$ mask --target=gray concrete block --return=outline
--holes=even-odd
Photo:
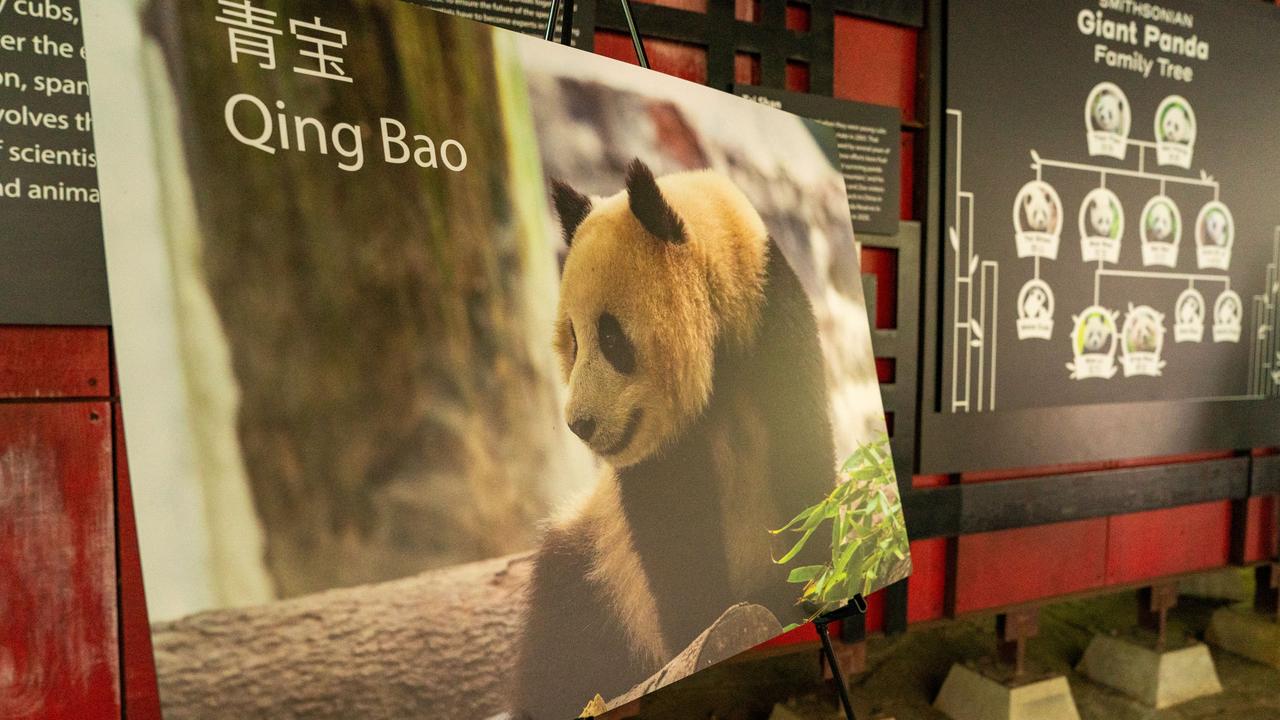
[[[1154,708],[1161,709],[1199,697],[1220,693],[1222,688],[1208,647],[1202,643],[1194,642],[1178,648],[1158,651],[1148,643],[1133,638],[1096,635],[1090,643],[1077,669],[1094,681],[1117,690]]]
[[[1212,616],[1206,635],[1206,640],[1219,648],[1275,668],[1280,668],[1280,624],[1275,619],[1245,608],[1230,607],[1217,610]]]
[[[1000,680],[967,665],[957,663],[952,666],[933,706],[954,720],[1080,720],[1067,680],[1061,675],[1021,682]]]

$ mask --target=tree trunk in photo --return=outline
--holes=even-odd
[[[252,608],[213,611],[153,626],[153,634],[160,692],[166,720],[275,720],[298,717],[314,720],[454,720],[487,720],[504,714],[524,601],[523,588],[533,567],[529,555],[517,555],[435,571],[383,584],[341,589]],[[661,670],[609,704],[617,708],[780,633],[783,627],[767,608],[743,603],[733,606]]]
[[[267,569],[281,597],[396,578],[432,568],[528,550],[551,501],[585,469],[562,427],[550,339],[558,270],[545,235],[545,199],[520,71],[504,38],[479,24],[463,22],[400,3],[329,4],[291,0],[265,4],[279,13],[275,69],[243,55],[233,65],[227,29],[204,3],[152,3],[148,23],[162,50],[176,102],[201,235],[197,259],[226,341],[240,399],[236,433],[264,538]],[[311,64],[289,31],[289,19],[316,19],[347,34],[347,46],[335,52],[350,83],[298,73],[292,67]],[[432,138],[436,168],[400,161],[401,146],[383,143],[384,132],[398,138],[402,127],[410,152]],[[229,100],[247,94],[230,112],[231,122],[272,152],[236,141],[224,118]],[[460,154],[448,139],[466,149],[466,168],[453,172]],[[318,119],[325,135],[294,118]]]
[[[153,633],[160,692],[166,720],[275,720],[300,716],[313,720],[392,720],[464,718],[483,720],[504,711],[506,681],[510,677],[523,602],[521,590],[532,566],[524,555],[451,568],[378,585],[336,590],[254,608],[213,611],[154,626]]]

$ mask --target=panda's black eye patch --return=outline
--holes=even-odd
[[[606,312],[599,317],[597,324],[597,335],[600,348],[607,361],[621,374],[631,374],[635,369],[635,358],[634,347],[623,331],[616,317]]]

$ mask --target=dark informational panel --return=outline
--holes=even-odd
[[[0,2],[0,324],[55,324],[100,325],[110,322],[88,92],[77,2]]]
[[[412,0],[418,4],[465,18],[485,23],[506,29],[527,34],[542,35],[545,31],[549,13],[550,0]]]
[[[1280,10],[1262,2],[1173,0],[1158,5],[1097,0],[1019,1],[953,0],[947,4],[942,162],[942,216],[936,228],[937,351],[922,447],[922,466],[927,470],[1035,464],[1217,448],[1245,448],[1280,440],[1280,349],[1277,343],[1277,268],[1280,262],[1280,154],[1274,126],[1280,105]],[[991,432],[1018,433],[1019,443],[978,441]]]
[[[833,129],[836,137],[839,163],[844,177],[855,232],[879,235],[896,235],[899,223],[901,111],[896,108],[783,91],[755,86],[737,85],[733,90],[739,95],[755,101],[809,118]]]

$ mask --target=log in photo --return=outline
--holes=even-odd
[[[392,0],[327,2],[226,0],[219,3],[98,3],[85,14],[122,401],[162,701],[167,718],[564,718],[630,701],[908,575],[910,559],[879,394],[853,233],[830,130],[794,116],[659,74]]]

